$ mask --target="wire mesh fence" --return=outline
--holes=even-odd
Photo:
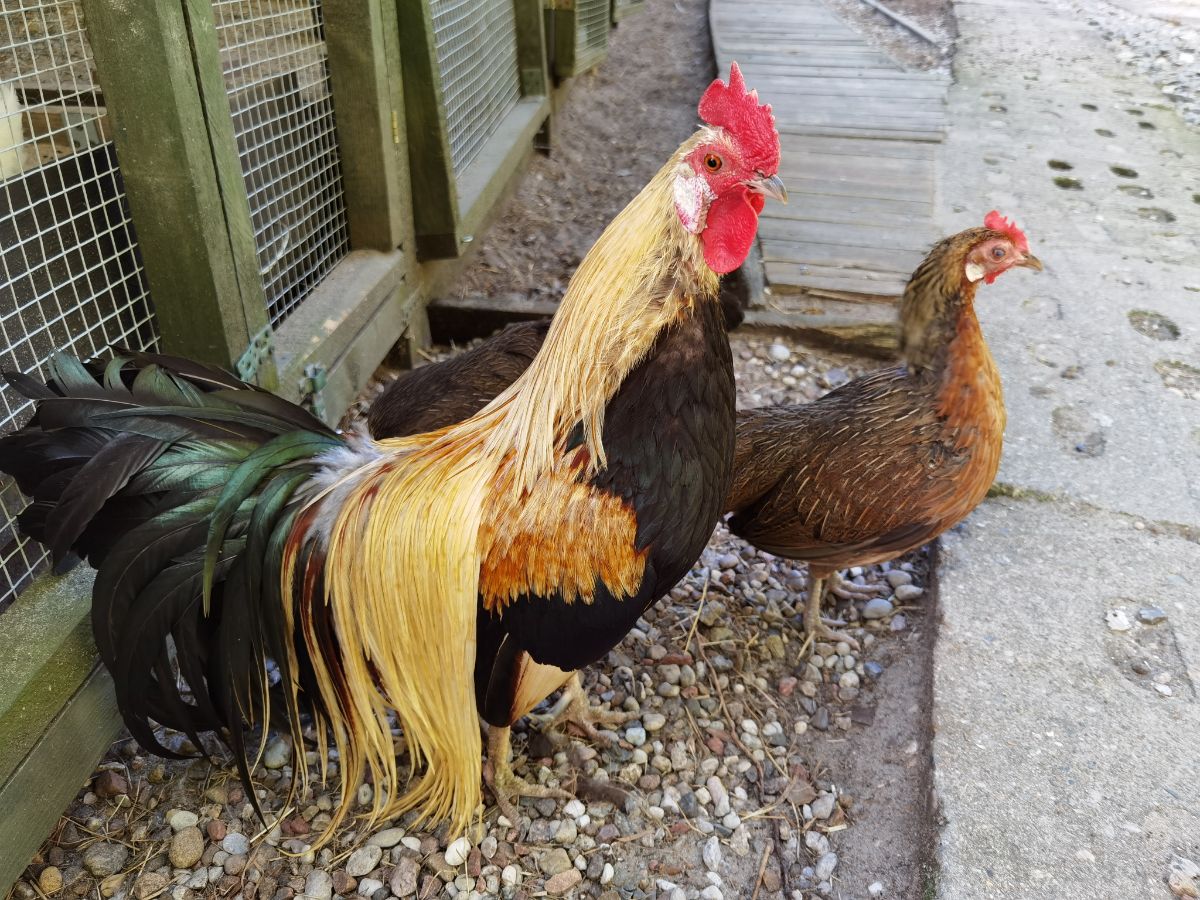
[[[577,19],[576,43],[578,59],[589,59],[604,51],[607,46],[608,34],[611,22],[610,0],[580,0],[576,3]]]
[[[154,318],[111,138],[106,109],[93,72],[92,58],[77,0],[0,0],[0,370],[39,372],[53,352],[66,349],[87,358],[115,345],[141,350],[154,348],[157,340]],[[14,519],[26,502],[10,479],[0,477],[0,611],[7,607],[45,564],[44,548],[18,538]],[[7,386],[0,388],[0,427],[7,433],[29,419],[32,405]]]
[[[435,44],[454,171],[458,176],[469,166],[498,125],[520,100],[514,11],[511,0],[431,0]]]
[[[222,65],[254,229],[259,266],[268,305],[269,321],[274,327],[286,318],[350,249],[341,168],[336,135],[320,0],[214,0],[213,5]]]

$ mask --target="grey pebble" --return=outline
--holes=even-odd
[[[882,619],[892,614],[893,610],[893,605],[887,598],[873,598],[864,605],[862,612],[863,618],[870,620]]]
[[[838,858],[836,853],[830,852],[823,855],[818,861],[815,868],[815,874],[819,881],[829,881],[838,863]]]
[[[327,872],[321,869],[314,869],[306,878],[304,891],[305,897],[315,900],[328,900],[333,894],[333,887],[332,876]]]
[[[705,867],[710,871],[717,871],[722,860],[722,854],[719,839],[715,836],[711,836],[705,843],[702,850],[702,857]]]
[[[1138,620],[1144,624],[1159,624],[1167,619],[1167,615],[1164,610],[1156,606],[1141,607],[1137,613]]]
[[[347,873],[353,877],[358,878],[366,875],[376,868],[379,862],[382,854],[381,848],[374,846],[366,846],[354,851],[348,859],[345,867]]]
[[[236,832],[229,832],[222,841],[221,848],[231,855],[245,855],[249,853],[250,846],[248,838],[243,834]]]

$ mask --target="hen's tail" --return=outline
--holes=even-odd
[[[283,549],[302,505],[302,489],[320,466],[319,456],[343,444],[337,435],[298,406],[242,382],[222,370],[171,357],[126,352],[105,363],[86,365],[64,354],[51,361],[51,379],[46,385],[24,375],[6,375],[10,385],[38,404],[34,418],[18,432],[0,439],[0,466],[32,501],[18,519],[22,531],[50,548],[57,569],[82,556],[98,569],[93,594],[93,623],[97,647],[114,680],[121,713],[133,736],[145,747],[164,756],[177,756],[155,736],[152,721],[183,731],[200,747],[201,732],[213,732],[227,744],[247,785],[250,767],[242,723],[263,723],[270,710],[266,662],[274,659],[282,677],[285,715],[295,735],[299,728],[298,689],[313,706],[319,704],[303,648],[295,645],[288,598],[281,597]]]

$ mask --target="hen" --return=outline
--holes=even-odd
[[[983,500],[995,476],[1001,456],[1005,414],[999,375],[972,307],[980,280],[988,284],[1013,267],[1043,268],[1030,252],[1024,233],[993,211],[982,226],[951,236],[936,245],[910,278],[900,307],[901,349],[906,364],[857,378],[809,404],[739,411],[734,480],[727,502],[730,530],[760,549],[810,564],[805,629],[815,638],[852,642],[819,618],[825,584],[841,568],[887,561],[931,540],[961,520]]]

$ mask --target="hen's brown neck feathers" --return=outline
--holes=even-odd
[[[910,278],[901,303],[900,318],[900,351],[912,372],[938,370],[947,364],[949,346],[958,332],[960,321],[964,316],[974,320],[973,303],[977,285],[965,278],[965,263],[967,255],[975,244],[988,233],[986,229],[973,229],[945,239],[934,247]]]

